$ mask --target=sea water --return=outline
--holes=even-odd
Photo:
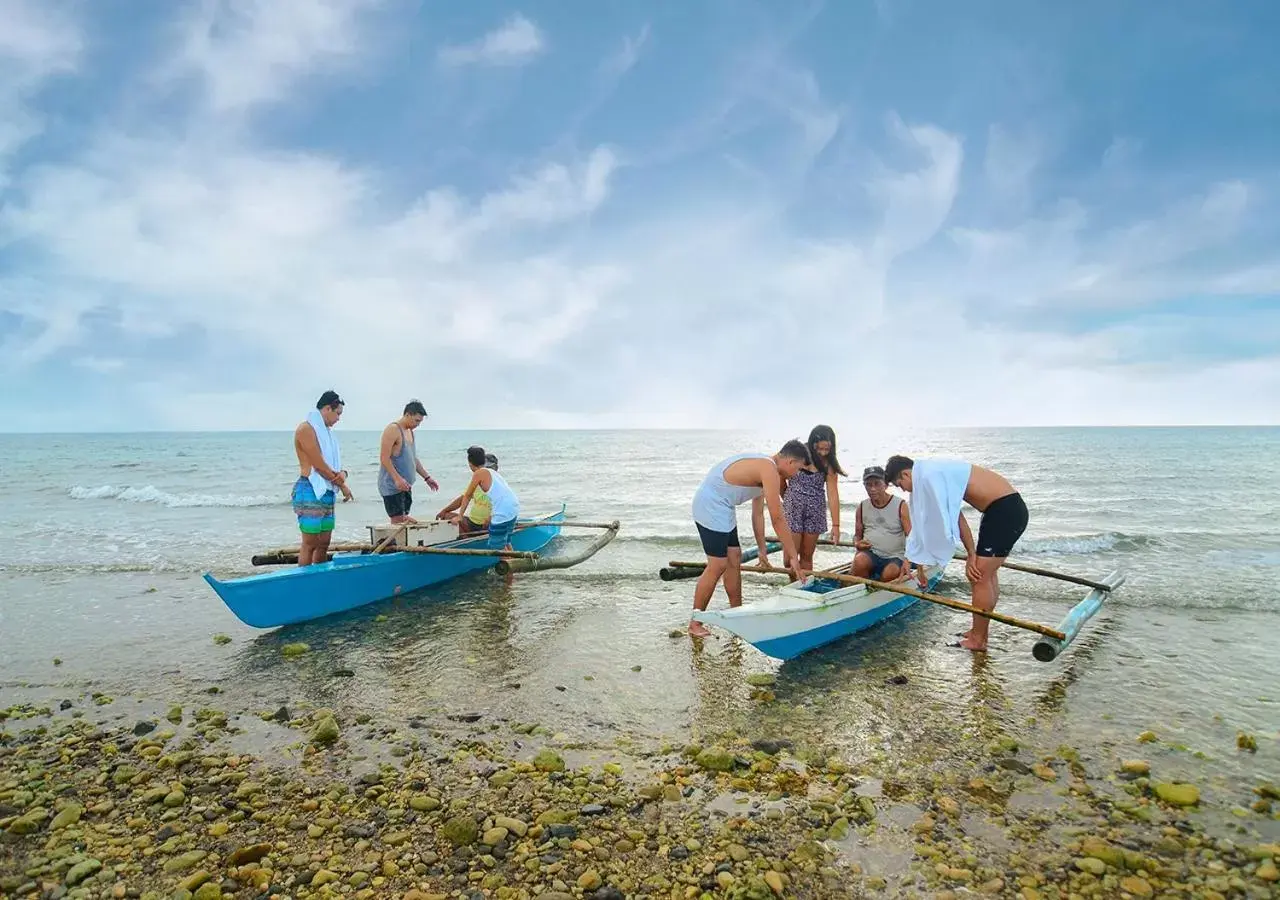
[[[975,711],[1012,723],[1037,720],[1067,741],[1125,749],[1143,729],[1157,730],[1163,773],[1197,779],[1232,804],[1246,804],[1257,777],[1280,777],[1280,428],[1026,429],[840,433],[842,528],[852,533],[861,469],[895,454],[962,457],[1005,474],[1027,499],[1031,522],[1014,556],[1031,564],[1096,578],[1122,568],[1128,580],[1058,661],[1037,663],[1028,632],[993,623],[990,654],[981,658],[947,645],[969,625],[966,616],[923,602],[885,625],[782,664],[723,634],[701,645],[670,633],[687,625],[694,581],[661,582],[656,572],[671,559],[702,559],[689,509],[693,492],[710,465],[737,451],[774,451],[791,435],[687,431],[446,431],[418,430],[419,455],[442,489],[416,484],[414,515],[429,519],[467,484],[466,447],[476,442],[495,453],[527,516],[567,507],[571,518],[623,522],[617,540],[575,568],[517,576],[510,588],[489,571],[325,620],[264,632],[241,625],[200,577],[206,570],[224,579],[253,573],[252,554],[298,543],[288,496],[297,473],[290,433],[0,436],[0,692],[33,686],[62,691],[85,685],[179,702],[212,686],[248,708],[305,699],[424,716],[468,710],[544,723],[559,731],[675,738],[716,728],[805,730],[839,746],[877,737],[887,747],[923,709],[973,728]],[[376,488],[378,434],[338,430],[355,502],[338,505],[336,540],[365,541],[367,525],[386,520]],[[1088,589],[1025,574],[1003,573],[1001,611],[1054,626]],[[774,671],[787,722],[768,720],[747,698],[746,673]],[[300,660],[283,660],[279,647],[299,640],[314,648]],[[958,563],[945,590],[963,599],[968,588]],[[884,706],[885,679],[907,675],[891,707]],[[1257,754],[1235,749],[1239,731],[1257,738]],[[771,589],[753,581],[746,586],[747,603]],[[820,551],[819,564],[840,563],[843,552]],[[751,544],[749,512],[739,517],[744,543]],[[594,533],[566,535],[565,547]]]

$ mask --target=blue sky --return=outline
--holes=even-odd
[[[347,427],[378,427],[419,396],[439,427],[623,427],[863,424],[886,419],[928,425],[1280,423],[1280,366],[1280,6],[1273,3],[966,3],[878,0],[813,3],[454,3],[395,0],[225,0],[214,2],[0,0],[0,431],[291,427],[329,386],[347,398]]]

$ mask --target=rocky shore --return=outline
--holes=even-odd
[[[1258,839],[1254,824],[1276,822],[1280,791],[1261,778],[1238,803],[1234,829],[1201,815],[1205,799],[1196,785],[1164,780],[1140,754],[1148,736],[1134,736],[1133,756],[1118,763],[1068,747],[1036,751],[1013,736],[921,748],[919,754],[872,752],[850,759],[798,738],[722,733],[683,747],[580,743],[534,723],[486,721],[480,713],[442,721],[379,722],[364,714],[326,709],[241,710],[153,708],[89,694],[50,703],[24,702],[0,712],[0,896],[54,898],[401,898],[405,900],[691,898],[1005,897],[1014,898],[1280,898],[1280,845]]]

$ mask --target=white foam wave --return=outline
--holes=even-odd
[[[91,487],[76,485],[69,490],[70,498],[78,500],[117,500],[136,503],[150,503],[173,508],[200,507],[251,507],[279,505],[286,501],[262,495],[239,495],[177,494],[168,493],[151,485],[138,487],[106,485]]]
[[[1078,554],[1098,552],[1115,549],[1122,539],[1123,535],[1108,532],[1099,534],[1087,534],[1064,536],[1058,536],[1036,539],[1025,539],[1017,544],[1017,551],[1024,553],[1059,553]]]

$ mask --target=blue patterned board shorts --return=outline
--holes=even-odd
[[[319,534],[333,532],[335,523],[335,498],[333,490],[326,490],[322,498],[317,498],[310,480],[304,477],[300,477],[293,487],[292,498],[293,509],[298,520],[300,531],[305,534]]]
[[[827,509],[825,483],[827,478],[819,472],[811,472],[801,469],[794,477],[789,480],[783,500],[783,507],[788,527],[794,534],[824,534],[827,530]]]
[[[505,522],[490,522],[486,548],[491,549],[502,549],[511,543],[511,539],[517,524],[517,519],[514,518]]]

